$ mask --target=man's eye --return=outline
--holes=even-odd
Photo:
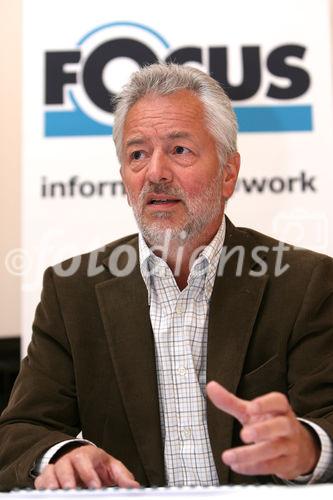
[[[139,160],[143,158],[144,154],[143,151],[139,150],[135,151],[133,151],[130,155],[131,159],[135,160]]]
[[[176,146],[174,150],[176,154],[177,154],[181,155],[185,153],[189,153],[190,151],[189,149],[183,146]]]

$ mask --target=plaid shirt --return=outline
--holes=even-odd
[[[140,235],[139,240],[140,264],[142,275],[148,290],[151,323],[154,335],[157,369],[162,436],[164,443],[164,450],[167,484],[171,486],[194,485],[206,486],[219,484],[209,439],[206,415],[206,398],[205,394],[209,303],[225,234],[225,219],[213,240],[201,253],[193,263],[186,288],[180,291],[173,275],[166,262],[152,253]]]

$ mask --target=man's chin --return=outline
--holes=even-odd
[[[166,211],[160,210],[162,211],[155,211],[155,212],[145,216],[145,222],[146,224],[150,224],[154,222],[155,221],[171,220],[173,216],[173,215],[170,211]]]
[[[181,227],[180,225],[170,224],[170,220],[163,219],[165,220],[159,220],[152,223],[146,224],[139,224],[139,227],[144,238],[150,245],[159,244],[159,245],[177,240],[180,242],[184,242],[187,234],[183,224]]]
[[[178,219],[178,221],[174,218],[170,212],[163,211],[159,212],[156,212],[152,215],[146,216],[141,218],[138,225],[148,231],[161,231],[174,232],[181,231],[186,222]]]

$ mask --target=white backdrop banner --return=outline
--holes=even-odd
[[[18,260],[13,254],[13,266],[20,262],[23,279],[23,352],[30,338],[33,315],[39,299],[43,269],[68,257],[93,249],[137,229],[125,198],[112,139],[113,117],[110,98],[139,66],[161,60],[194,65],[211,74],[223,85],[232,99],[239,122],[239,148],[242,158],[242,166],[236,194],[228,206],[228,214],[236,225],[250,226],[291,243],[333,255],[333,240],[329,230],[333,222],[332,201],[332,104],[329,0],[281,0],[275,3],[264,0],[208,0],[198,4],[173,0],[158,4],[146,0],[113,2],[106,0],[83,2],[79,0],[23,0],[23,48],[24,52],[23,117],[23,198],[22,202],[23,248]]]

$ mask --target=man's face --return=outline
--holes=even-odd
[[[236,176],[230,193],[230,181],[225,182],[227,176],[221,168],[214,140],[206,126],[203,107],[199,99],[190,91],[182,90],[168,96],[149,95],[140,99],[128,112],[124,125],[122,166],[121,171],[129,201],[141,231],[149,244],[162,244],[167,232],[170,238],[198,238],[202,233],[215,234],[221,222],[224,206],[224,200],[231,195],[236,181]]]

